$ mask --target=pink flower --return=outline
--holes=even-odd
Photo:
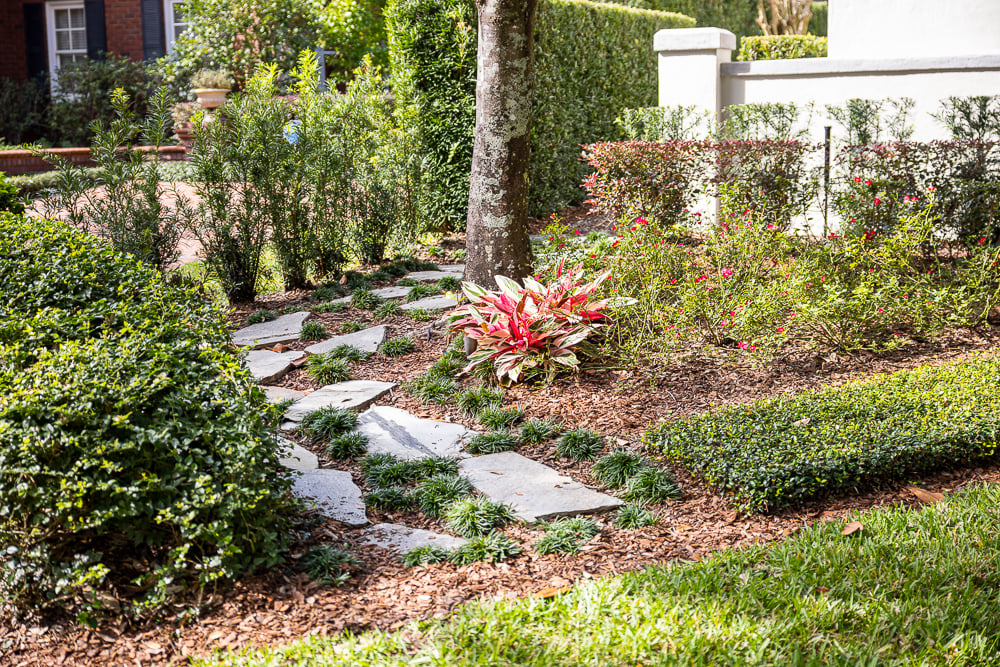
[[[768,224],[766,227],[766,229],[770,230],[775,228],[775,225],[771,224]]]
[[[877,310],[878,313],[883,313],[885,309],[879,308]]]
[[[856,176],[855,178],[854,176],[854,182],[856,183],[860,183],[862,179],[860,177]]]
[[[873,184],[872,180],[865,180],[865,184],[870,186],[871,185]]]
[[[733,274],[733,270],[727,267],[724,267],[721,272],[722,278],[726,279],[727,278],[731,277]]]
[[[574,234],[576,235],[580,235],[581,232],[578,230],[574,230]]]
[[[783,327],[778,327],[776,330],[776,332],[780,334],[785,332],[785,328]]]
[[[874,204],[877,205],[881,204],[881,200],[880,199],[876,197],[873,201]]]

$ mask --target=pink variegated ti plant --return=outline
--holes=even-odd
[[[601,325],[600,321],[607,317],[602,311],[608,306],[605,300],[591,301],[603,281],[609,276],[610,270],[585,284],[580,268],[566,270],[561,260],[554,280],[546,286],[531,278],[525,278],[523,286],[504,276],[495,277],[500,292],[489,291],[469,282],[463,282],[462,289],[470,302],[457,309],[451,317],[450,329],[477,340],[477,349],[470,357],[466,371],[489,360],[495,363],[498,378],[504,383],[515,383],[530,375],[545,374],[550,380],[560,370],[575,370],[580,362],[574,349]]]

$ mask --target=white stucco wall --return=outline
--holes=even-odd
[[[830,59],[850,59],[955,56],[1000,54],[1000,0],[833,0],[830,4],[828,21],[829,55]]]

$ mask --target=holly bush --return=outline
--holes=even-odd
[[[280,560],[287,538],[282,513],[290,504],[290,480],[279,464],[273,429],[266,422],[267,402],[230,350],[223,314],[192,291],[166,285],[156,271],[64,224],[0,214],[0,597],[14,614],[60,610],[88,622],[105,613],[145,618],[189,599],[188,593]]]

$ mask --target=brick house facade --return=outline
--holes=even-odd
[[[135,60],[152,59],[160,56],[171,49],[174,37],[183,29],[180,0],[0,0],[0,76],[20,81],[55,71],[60,62],[98,57],[104,52],[127,56]]]

